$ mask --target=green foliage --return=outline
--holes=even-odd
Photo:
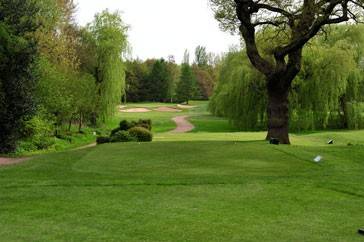
[[[149,119],[141,119],[137,121],[132,121],[122,120],[119,125],[119,127],[111,131],[111,136],[120,131],[126,131],[132,128],[137,127],[142,127],[149,130],[150,132],[152,129],[152,121]]]
[[[154,62],[154,63],[149,76],[147,80],[147,84],[145,87],[148,91],[150,97],[148,97],[148,101],[167,101],[169,96],[169,91],[173,81],[171,73],[169,71],[168,67],[168,63],[163,59],[162,59]]]
[[[188,103],[188,101],[192,98],[196,81],[192,69],[189,64],[185,63],[183,63],[181,69],[181,73],[180,80],[177,86],[176,93],[176,97],[179,102],[184,102]]]
[[[87,68],[93,70],[93,74],[96,80],[97,87],[96,108],[97,116],[101,122],[105,122],[110,117],[114,115],[116,105],[120,104],[122,95],[124,94],[125,84],[125,69],[122,58],[122,54],[125,52],[127,45],[127,38],[126,34],[127,28],[118,12],[111,13],[106,10],[101,13],[96,15],[94,21],[87,27],[87,31],[90,33],[85,41],[92,42],[87,45],[96,47],[95,48],[94,56],[90,57],[94,59],[95,63],[90,63],[96,66]]]
[[[136,141],[138,140],[127,131],[122,130],[117,132],[110,137],[110,142],[112,143],[123,142],[127,142]]]
[[[158,101],[163,102],[172,101],[175,95],[176,84],[179,77],[179,66],[170,61],[165,61],[164,59],[157,60],[148,60],[144,62],[138,60],[126,62],[126,100],[130,102]]]
[[[22,139],[18,142],[16,151],[19,153],[28,152],[36,150],[43,150],[47,149],[51,147],[55,144],[55,138],[51,136],[53,136],[53,123],[48,121],[50,119],[44,111],[39,111],[36,115],[29,120],[24,122],[24,125],[21,130],[21,135]]]
[[[290,94],[290,129],[294,131],[315,130],[343,128],[357,129],[364,127],[361,105],[363,101],[363,94],[362,89],[364,81],[364,74],[361,61],[364,48],[362,27],[346,26],[333,28],[329,38],[319,37],[313,40],[310,45],[304,50],[302,70],[293,82]],[[264,77],[260,75],[251,66],[246,55],[239,52],[232,52],[226,56],[220,71],[218,85],[210,104],[210,110],[216,115],[227,117],[241,130],[262,130],[266,128],[266,105],[267,99],[265,91],[265,84]]]
[[[131,137],[135,137],[138,142],[151,142],[153,139],[153,134],[148,129],[141,127],[135,127],[128,130],[128,131]]]
[[[20,137],[20,131],[25,121],[29,120],[35,112],[34,92],[35,80],[32,70],[34,59],[37,53],[36,42],[32,36],[36,30],[38,25],[37,17],[41,8],[37,2],[30,0],[1,0],[0,5],[0,105],[0,153],[14,152],[16,148],[16,143]]]
[[[149,119],[141,119],[137,122],[133,122],[131,123],[135,126],[133,127],[141,127],[146,129],[150,131],[152,130],[152,121]]]
[[[199,66],[199,67],[203,67],[207,66],[209,61],[209,57],[207,52],[206,47],[202,46],[197,46],[195,50],[195,64]]]
[[[195,62],[192,68],[192,75],[188,69],[188,73],[189,77],[186,77],[186,70],[184,74],[186,78],[190,78],[181,88],[181,81],[182,69],[186,69],[183,65],[189,65],[189,54],[187,50],[185,53],[183,63],[182,65],[177,65],[174,61],[173,57],[170,57],[168,61],[161,59],[157,60],[153,59],[144,62],[137,60],[127,62],[126,77],[126,100],[130,102],[138,102],[153,101],[166,102],[181,101],[181,93],[182,91],[184,96],[189,96],[188,99],[207,100],[212,94],[216,79],[216,73],[217,67],[214,62],[212,54],[207,52],[205,47],[199,46],[196,49],[196,53]]]
[[[73,111],[73,102],[72,93],[70,88],[70,84],[72,83],[73,79],[69,73],[65,73],[59,69],[56,65],[52,64],[48,59],[42,57],[38,59],[36,67],[36,72],[38,81],[37,88],[37,94],[38,102],[42,107],[46,109],[49,114],[53,114],[57,120],[57,124],[61,124],[67,120],[72,115]]]
[[[105,143],[112,142],[112,143],[121,142],[127,142],[140,141],[138,142],[152,141],[152,135],[151,131],[152,127],[152,123],[151,120],[147,119],[141,119],[137,121],[132,121],[122,120],[117,128],[112,130],[110,136],[107,140],[105,137],[100,137],[100,141],[97,142]],[[146,129],[147,133],[144,132]]]
[[[110,137],[106,137],[101,136],[97,137],[97,141],[96,139],[97,144],[104,144],[109,143],[111,142],[111,138]]]
[[[24,121],[24,126],[21,131],[22,137],[27,137],[27,138],[36,136],[41,137],[48,137],[52,135],[52,124],[48,122],[48,118],[43,114],[40,114],[36,115],[31,119],[25,122]]]
[[[146,63],[139,60],[133,60],[135,61],[130,61],[126,62],[126,101],[130,102],[134,102],[147,101],[147,97],[150,96],[146,87],[147,81],[148,76],[149,78],[149,73],[150,71],[148,66]]]
[[[96,119],[102,123],[114,113],[116,105],[120,103],[121,96],[124,92],[124,66],[122,62],[122,55],[126,49],[126,32],[127,28],[122,21],[119,13],[110,13],[105,11],[95,17],[95,21],[86,28],[81,28],[74,22],[75,5],[73,0],[36,0],[16,1],[0,0],[0,103],[0,152],[15,151],[16,143],[21,137],[20,146],[37,149],[43,149],[49,142],[41,142],[35,134],[20,134],[21,130],[36,133],[37,119],[31,119],[34,113],[44,112],[48,115],[42,116],[42,121],[50,125],[55,137],[66,137],[67,142],[71,140],[69,134],[76,121],[78,124],[78,132],[81,133],[85,124],[97,124]]]
[[[218,81],[218,85],[212,98],[209,107],[210,110],[214,115],[228,117],[240,130],[259,130],[265,128],[266,117],[265,113],[266,105],[265,78],[251,67],[246,55],[241,52],[231,52],[226,56],[221,68]]]
[[[194,99],[199,100],[207,100],[212,96],[215,84],[215,77],[213,76],[213,72],[214,72],[213,68],[208,66],[203,66],[201,67],[197,65],[195,65],[192,67],[194,75],[196,79],[197,85],[196,92],[194,98]]]

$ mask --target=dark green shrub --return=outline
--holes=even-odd
[[[142,127],[147,129],[151,131],[152,127],[152,123],[150,119],[145,120],[141,119],[138,121],[133,121],[129,122],[126,120],[121,121],[118,129],[115,129],[112,134],[112,135],[121,130],[124,131],[126,131],[132,128],[137,127]]]
[[[97,144],[101,144],[110,143],[111,140],[110,137],[106,137],[101,136],[97,137],[97,141],[96,139]]]
[[[67,142],[72,143],[73,141],[73,137],[69,135],[68,135],[59,134],[55,136],[56,138],[67,141]]]
[[[126,131],[133,127],[131,123],[130,124],[127,120],[123,120],[122,122],[121,120],[119,127],[119,131],[122,130],[122,131]]]
[[[128,131],[120,131],[116,133],[112,136],[111,136],[110,140],[112,143],[121,142],[125,142],[136,141],[136,139],[132,136],[130,135]]]
[[[112,129],[110,136],[111,137],[113,136],[118,132],[123,130],[121,128],[117,128],[113,130]]]
[[[47,149],[55,144],[55,142],[54,138],[46,137],[43,138],[38,140],[33,140],[34,143],[38,150],[43,150]]]
[[[148,129],[141,127],[133,127],[135,128],[131,128],[129,131],[130,136],[135,137],[138,142],[151,142],[153,138],[153,134]]]
[[[22,141],[18,142],[17,147],[17,148],[16,152],[19,153],[33,151],[37,150],[37,148],[33,141],[29,140],[25,140],[27,141]]]
[[[137,124],[136,127],[142,127],[149,130],[150,132],[152,129],[152,121],[149,119],[146,120],[140,119]]]

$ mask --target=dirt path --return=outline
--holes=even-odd
[[[0,166],[5,166],[21,163],[28,160],[29,159],[31,158],[10,158],[0,157]]]
[[[187,116],[178,116],[173,118],[172,120],[177,124],[177,128],[174,130],[170,132],[172,133],[185,133],[191,131],[196,127],[186,119],[190,117],[186,115]]]
[[[28,157],[18,158],[16,158],[0,157],[0,166],[6,166],[18,164],[26,161],[32,158]],[[93,143],[88,145],[82,146],[71,150],[81,150],[93,147],[96,147],[97,144],[95,143]]]
[[[79,147],[72,149],[73,150],[81,150],[90,148],[98,146],[97,145],[97,143],[93,143],[91,144]]]

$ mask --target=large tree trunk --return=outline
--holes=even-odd
[[[289,103],[288,99],[289,89],[281,86],[277,87],[277,85],[271,86],[268,85],[268,106],[267,110],[268,120],[268,129],[267,140],[274,139],[278,139],[281,144],[290,144],[289,135]]]

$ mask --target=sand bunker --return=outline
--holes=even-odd
[[[129,109],[121,109],[120,112],[129,113],[142,113],[151,112],[152,110],[145,108],[133,108]]]
[[[178,104],[177,107],[183,109],[191,109],[196,108],[196,106],[186,105]]]
[[[164,112],[182,112],[182,110],[168,107],[160,107],[156,109],[153,111]]]

